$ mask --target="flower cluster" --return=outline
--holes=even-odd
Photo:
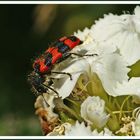
[[[134,15],[127,14],[117,15],[109,14],[98,20],[90,29],[86,28],[82,31],[73,34],[80,38],[84,43],[74,48],[72,52],[86,55],[83,57],[73,56],[61,63],[55,69],[59,71],[70,73],[72,76],[72,81],[68,76],[62,75],[54,75],[55,81],[53,87],[59,94],[58,98],[52,91],[48,94],[44,92],[44,96],[49,105],[48,107],[40,95],[35,104],[36,112],[39,116],[44,134],[50,136],[59,136],[63,135],[70,136],[104,136],[123,135],[125,136],[140,135],[140,106],[139,108],[140,100],[140,75],[139,71],[140,65],[140,9],[138,5],[134,10]],[[97,54],[89,57],[87,54]]]

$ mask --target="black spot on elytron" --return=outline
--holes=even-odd
[[[58,47],[58,52],[63,53],[64,53],[70,50],[68,46],[66,45],[62,45]]]
[[[57,41],[56,45],[55,46],[59,48],[65,44],[61,41]]]
[[[47,66],[51,66],[52,62],[52,54],[48,53],[46,53],[45,57],[44,55],[45,59],[45,65]]]
[[[73,36],[71,36],[67,38],[71,39],[70,40],[74,42],[77,41],[77,37]]]
[[[55,47],[58,48],[58,52],[63,53],[67,52],[69,49],[69,47],[68,46],[64,44],[65,43],[61,41],[57,41],[55,44]]]

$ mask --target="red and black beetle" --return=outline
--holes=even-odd
[[[28,79],[31,84],[33,89],[37,96],[43,93],[47,92],[48,88],[49,89],[53,91],[58,94],[51,86],[53,84],[53,80],[49,78],[46,80],[46,75],[48,75],[52,73],[62,74],[66,74],[70,76],[70,79],[72,79],[71,75],[69,73],[59,72],[54,72],[52,71],[53,67],[56,63],[59,63],[64,60],[68,58],[73,53],[70,53],[71,50],[78,45],[82,44],[82,41],[78,38],[75,36],[70,36],[68,37],[63,37],[54,42],[43,54],[34,61],[33,66],[33,72],[29,75]],[[47,81],[47,85],[42,83],[46,82]]]

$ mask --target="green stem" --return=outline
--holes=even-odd
[[[115,114],[119,114],[121,112],[119,111],[114,111],[111,113]],[[130,113],[134,110],[130,111],[123,111],[123,113]]]
[[[91,75],[89,77],[89,81],[92,81],[90,82],[89,83],[87,87],[88,91],[88,92],[90,96],[98,96],[102,98],[104,101],[105,99],[105,101],[108,105],[108,96],[105,91],[103,87],[102,86],[101,82],[98,77],[95,73],[91,73]]]
[[[54,101],[55,107],[56,105],[56,110],[58,110],[59,115],[60,113],[59,112],[63,111],[69,113],[73,116],[80,121],[82,121],[83,120],[79,114],[64,104],[62,99],[60,98],[56,98]]]
[[[114,102],[116,105],[119,110],[121,107],[119,103],[118,103],[116,98],[115,97]]]
[[[60,112],[60,116],[61,120],[63,123],[68,122],[72,124],[74,124],[75,121],[71,118],[68,117],[70,116],[67,116],[64,112]]]
[[[80,108],[80,105],[76,102],[70,99],[70,98],[66,98],[64,99],[70,102],[77,107]]]
[[[109,121],[108,119],[107,125],[110,129],[110,130],[114,131],[114,132],[120,128],[120,126],[117,118],[115,114],[113,114],[112,109],[111,111],[108,107],[104,108],[109,112],[110,116]]]
[[[126,102],[131,96],[127,96],[124,100],[120,108],[119,120],[120,118],[121,120],[122,114],[126,115],[123,113],[123,109],[124,105]]]
[[[83,121],[82,117],[74,111],[67,106],[65,105],[63,105],[63,109],[64,109],[74,116],[75,118],[81,122]]]

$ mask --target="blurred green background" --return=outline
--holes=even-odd
[[[27,75],[32,69],[32,62],[34,58],[48,47],[48,45],[56,39],[64,35],[69,35],[78,30],[79,29],[83,30],[85,26],[86,27],[90,27],[99,17],[103,17],[103,14],[112,13],[116,14],[120,14],[124,11],[129,11],[133,14],[133,10],[136,5],[97,5],[92,4],[88,5],[76,4],[78,5],[0,5],[0,69],[0,135],[6,136],[13,135],[17,136],[42,135],[38,118],[34,113],[34,107],[35,97],[30,90],[30,86],[27,82]]]

